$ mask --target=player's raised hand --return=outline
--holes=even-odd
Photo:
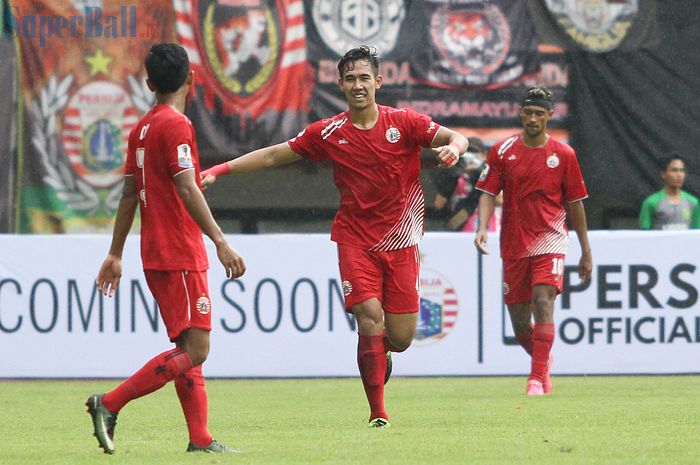
[[[487,247],[487,242],[488,236],[485,231],[478,231],[475,238],[474,242],[477,249],[481,254],[489,254]]]
[[[432,151],[436,154],[436,158],[438,163],[438,167],[443,168],[448,168],[454,166],[459,160],[459,150],[453,145],[445,145],[441,146],[432,148]]]
[[[104,261],[99,271],[96,283],[97,288],[102,294],[111,298],[113,296],[119,285],[122,273],[122,263],[121,258],[114,255],[108,255]]]
[[[227,278],[234,279],[241,277],[246,272],[246,266],[241,256],[224,241],[221,245],[217,246],[217,256],[225,269]]]

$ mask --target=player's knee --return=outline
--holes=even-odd
[[[397,350],[394,350],[394,352],[403,352],[407,350],[410,346],[412,342],[412,338],[408,338],[410,339],[400,339],[395,343],[391,345]]]
[[[177,345],[183,349],[189,356],[194,366],[202,364],[207,358],[210,346],[209,334],[207,331],[192,329],[185,331],[178,340]]]
[[[377,308],[372,305],[359,304],[352,309],[356,319],[358,327],[361,333],[380,331],[384,324],[381,308]]]
[[[390,344],[390,350],[393,352],[403,352],[409,348],[412,343],[413,339],[413,335],[401,335],[391,334],[386,336]]]
[[[209,352],[208,348],[201,347],[196,348],[191,348],[187,351],[194,366],[200,365],[205,362],[208,356],[208,352]]]
[[[549,308],[553,306],[553,298],[545,293],[534,294],[532,300],[535,312],[540,312]]]

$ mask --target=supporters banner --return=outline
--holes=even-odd
[[[119,291],[112,300],[98,296],[94,284],[95,274],[109,247],[109,236],[0,236],[3,259],[0,265],[0,352],[14,354],[3,361],[0,377],[127,377],[152,356],[171,347],[142,273],[136,236],[128,239],[123,256],[124,273]],[[700,341],[700,307],[698,303],[700,251],[696,246],[700,232],[619,232],[591,232],[594,261],[593,280],[587,284],[579,283],[576,270],[579,253],[575,237],[565,265],[565,292],[556,299],[555,374],[698,373],[697,352]],[[343,309],[341,285],[338,278],[336,248],[326,235],[235,235],[227,237],[245,259],[249,269],[241,280],[226,281],[212,246],[207,245],[212,262],[209,278],[212,307],[212,350],[204,369],[207,376],[240,377],[356,376],[356,325]],[[529,358],[515,342],[502,298],[501,269],[496,236],[490,238],[491,255],[479,257],[474,248],[472,234],[430,233],[421,242],[421,302],[416,338],[410,350],[394,356],[395,375],[526,375],[529,369]]]
[[[430,72],[431,63],[420,64],[430,53],[440,53],[425,44],[430,44],[430,25],[426,20],[426,9],[438,9],[438,3],[389,0],[378,2],[337,2],[329,0],[305,0],[309,58],[316,73],[310,120],[314,120],[331,116],[348,108],[338,86],[337,60],[350,48],[365,44],[377,47],[380,60],[379,73],[383,76],[382,87],[376,94],[379,104],[410,108],[433,117],[437,122],[456,128],[462,128],[469,135],[475,135],[474,128],[492,128],[496,130],[482,135],[488,144],[508,135],[520,125],[518,117],[519,100],[527,85],[544,84],[553,89],[557,102],[552,128],[567,128],[568,109],[567,100],[568,70],[565,58],[562,54],[539,55],[527,7],[517,2],[488,2],[492,6],[466,11],[451,18],[451,28],[468,31],[454,39],[463,48],[445,53],[449,57],[470,56],[473,67],[464,79],[472,81],[457,90],[449,90],[415,79]],[[508,27],[509,43],[499,43],[500,50],[508,50],[508,55],[502,58],[504,65],[498,68],[485,64],[488,59],[502,59],[482,55],[485,43],[505,39],[495,28],[499,25]],[[487,76],[487,72],[502,73],[498,79],[505,79],[504,69],[518,70],[505,85],[492,89],[496,74]],[[476,8],[476,2],[451,2],[442,6],[450,11],[459,7]],[[490,24],[490,18],[495,21],[496,16],[506,18],[506,23]],[[457,59],[466,66],[468,60]]]
[[[415,16],[416,21],[413,25],[422,45],[411,53],[411,71],[417,80],[432,86],[451,89],[466,87],[499,87],[507,85],[525,76],[532,75],[540,70],[540,64],[535,31],[526,2],[515,2],[508,0],[475,1],[471,0],[428,0],[416,3],[416,8],[423,11]]]
[[[81,1],[15,0],[8,11],[13,33],[19,44],[21,93],[23,104],[21,156],[23,169],[21,183],[22,232],[81,232],[110,231],[113,217],[121,194],[121,183],[128,134],[138,120],[153,105],[153,94],[146,88],[143,60],[153,42],[172,41],[174,13],[168,0],[129,3],[117,0]]]
[[[197,128],[200,153],[208,159],[215,157],[227,160],[236,155],[291,138],[306,125],[309,97],[313,88],[313,73],[307,61],[303,1],[299,0],[254,0],[246,1],[172,0],[177,15],[176,28],[177,40],[187,49],[196,78],[196,91],[186,111]]]
[[[17,99],[16,56],[14,42],[9,38],[2,35],[0,26],[0,60],[3,64],[0,68],[0,93],[3,97],[0,101],[0,167],[0,227],[0,233],[15,232],[16,214],[15,196],[17,188],[17,177],[19,166],[17,158]],[[0,24],[4,23],[0,15]]]
[[[578,50],[596,53],[602,53],[615,50],[630,51],[657,46],[660,41],[660,36],[656,13],[656,0],[547,0],[543,1],[530,1],[530,5],[536,16],[548,23],[538,28],[540,40],[568,50]]]
[[[700,44],[700,11],[696,0],[675,0],[659,3],[657,12],[659,28],[664,39],[658,46],[635,53],[570,53],[571,104],[576,114],[576,130],[572,135],[572,144],[576,148],[591,197],[588,211],[593,225],[607,229],[616,218],[627,218],[627,224],[636,226],[640,206],[644,198],[663,187],[658,161],[675,151],[686,159],[687,177],[683,188],[697,196],[700,192],[700,157],[696,156],[700,141],[700,133],[697,129],[700,118],[700,75],[697,61],[688,58],[689,44]],[[620,172],[625,172],[624,182],[620,182]],[[688,15],[678,15],[677,11],[689,11]]]

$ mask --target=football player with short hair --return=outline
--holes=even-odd
[[[487,254],[487,223],[494,209],[496,196],[503,192],[503,204],[500,240],[500,250],[503,263],[504,297],[517,340],[531,357],[531,368],[526,390],[526,395],[535,396],[550,393],[552,389],[550,371],[552,362],[551,349],[555,336],[553,313],[556,295],[562,292],[564,260],[568,247],[567,216],[576,233],[582,252],[578,267],[581,280],[590,280],[592,268],[592,255],[587,233],[586,218],[582,200],[588,196],[574,150],[568,145],[557,140],[545,131],[553,113],[553,94],[545,87],[534,87],[527,90],[521,102],[520,115],[523,130],[492,147],[476,187],[483,192],[479,200],[478,217],[480,222],[474,243],[480,253]]]
[[[157,104],[139,121],[129,135],[123,193],[118,207],[110,250],[99,271],[96,283],[98,290],[111,298],[118,288],[122,272],[122,252],[138,206],[141,216],[141,253],[146,281],[156,300],[169,337],[176,347],[153,358],[137,372],[110,392],[92,395],[87,402],[88,411],[92,417],[95,437],[105,453],[114,454],[114,430],[118,413],[130,401],[153,392],[173,380],[187,423],[189,434],[188,452],[202,451],[212,453],[235,452],[212,438],[207,426],[208,402],[201,366],[209,354],[212,307],[210,302],[207,279],[208,260],[202,237],[202,231],[216,244],[217,254],[229,277],[238,278],[245,272],[245,264],[237,252],[231,248],[213,217],[201,191],[199,160],[192,123],[184,114],[186,97],[194,81],[194,72],[190,70],[187,52],[178,44],[156,44],[150,50],[145,61],[148,88],[155,92]]]
[[[214,182],[217,176],[250,172],[281,165],[305,158],[316,162],[331,161],[333,169],[334,181],[340,192],[340,207],[332,226],[331,239],[338,244],[338,257],[346,310],[356,317],[358,328],[358,366],[370,406],[369,427],[389,427],[389,417],[384,404],[384,385],[391,371],[391,352],[403,352],[411,345],[416,328],[419,305],[419,254],[417,245],[423,234],[424,200],[419,178],[421,147],[432,147],[439,165],[452,166],[466,150],[469,143],[465,137],[434,122],[431,118],[408,109],[399,109],[376,104],[375,95],[381,86],[376,50],[365,45],[347,51],[338,64],[340,90],[344,93],[349,109],[339,114],[311,124],[296,137],[286,142],[257,150],[202,172],[204,185]]]

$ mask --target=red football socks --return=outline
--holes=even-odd
[[[533,327],[531,324],[526,331],[516,334],[515,337],[517,341],[530,356],[533,352],[533,340],[532,342]]]
[[[177,394],[180,401],[187,424],[189,434],[190,442],[198,446],[203,447],[207,446],[212,442],[212,437],[207,427],[208,419],[208,401],[204,378],[202,372],[202,366],[200,365],[176,376],[174,382]]]
[[[545,378],[546,374],[548,359],[555,336],[555,328],[553,323],[535,323],[532,334],[533,348],[530,379],[534,379],[538,381],[543,382]]]
[[[387,363],[384,345],[384,334],[371,336],[359,335],[358,348],[358,366],[371,411],[370,420],[377,418],[389,419],[384,406],[384,380]]]
[[[117,413],[130,401],[148,394],[159,389],[178,375],[191,369],[193,365],[189,356],[183,349],[176,348],[158,355],[145,364],[142,368],[111,391],[105,394],[102,400],[105,407],[113,413]]]

